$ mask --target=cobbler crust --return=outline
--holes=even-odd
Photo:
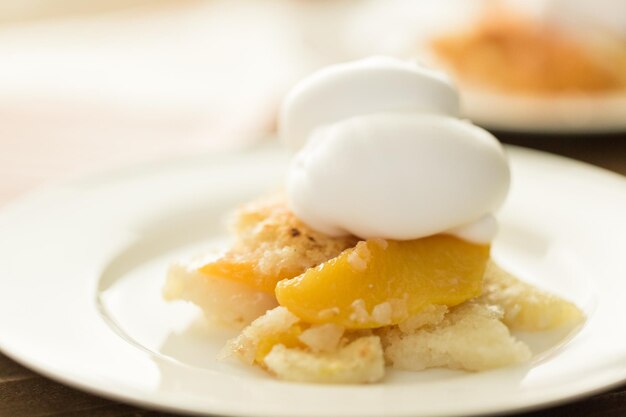
[[[232,248],[224,257],[231,257],[233,261],[253,263],[260,274],[279,277],[288,275],[295,276],[311,268],[339,255],[342,251],[356,245],[358,239],[353,236],[334,237],[315,231],[298,219],[289,209],[284,195],[278,194],[243,205],[236,213],[232,224],[237,240]]]

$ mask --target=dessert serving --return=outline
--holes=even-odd
[[[626,51],[623,40],[601,35],[597,30],[592,37],[586,32],[574,31],[549,19],[532,18],[520,12],[499,7],[486,13],[470,27],[446,33],[434,38],[431,45],[438,62],[453,73],[465,85],[503,91],[516,94],[549,96],[556,95],[594,95],[622,93],[626,90]]]
[[[388,367],[416,371],[436,366],[477,372],[530,361],[532,350],[511,333],[517,330],[538,332],[560,328],[576,328],[585,317],[574,304],[524,283],[500,268],[490,257],[490,248],[498,227],[494,214],[507,196],[510,178],[507,157],[498,141],[485,130],[459,119],[458,92],[446,77],[427,68],[390,58],[378,57],[324,68],[295,86],[284,102],[280,118],[280,136],[295,152],[284,191],[246,204],[236,212],[233,223],[234,243],[221,253],[205,255],[171,265],[163,293],[167,300],[188,300],[201,307],[209,320],[243,328],[239,335],[225,344],[221,358],[239,360],[286,380],[327,383],[366,383],[382,380]]]

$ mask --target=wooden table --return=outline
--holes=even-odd
[[[134,416],[173,416],[169,414],[146,410],[114,402],[72,389],[41,376],[19,365],[0,353],[0,417],[41,416],[82,416],[107,417]],[[98,138],[75,142],[73,152],[46,152],[38,149],[33,153],[34,144],[4,142],[0,126],[0,204],[49,178],[55,178],[70,172],[85,170],[91,166],[91,159],[80,158],[76,156],[86,154],[93,159],[97,153],[99,164],[112,163],[130,159],[141,159],[141,145],[130,151],[124,146],[124,158],[119,158],[120,144],[115,142],[102,144]],[[501,140],[519,145],[533,147],[589,162],[626,175],[626,135],[618,135],[587,137],[543,137],[496,133]],[[528,417],[565,416],[626,417],[626,384],[613,390],[587,399],[553,408],[518,415]],[[168,147],[179,147],[180,143],[159,144],[159,153],[168,154]],[[97,152],[93,151],[94,140],[98,142]],[[190,144],[189,148],[198,147],[196,143]]]

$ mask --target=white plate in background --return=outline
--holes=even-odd
[[[328,386],[277,381],[259,370],[215,360],[215,354],[234,331],[213,328],[204,323],[195,307],[184,303],[165,303],[159,295],[167,265],[172,259],[224,243],[223,218],[238,204],[275,189],[282,183],[288,155],[271,147],[236,154],[208,155],[133,167],[44,188],[0,209],[0,349],[15,360],[52,378],[84,390],[123,401],[159,409],[230,416],[451,416],[509,412],[557,403],[605,389],[626,379],[626,335],[623,330],[626,260],[622,251],[626,244],[626,181],[620,176],[570,160],[518,148],[509,148],[514,176],[510,197],[499,215],[503,227],[494,247],[494,257],[513,273],[576,302],[587,313],[588,321],[569,342],[555,345],[554,335],[540,335],[530,342],[539,356],[529,364],[480,373],[431,370],[416,373],[391,371],[381,384]]]
[[[477,124],[487,128],[514,132],[576,134],[626,132],[626,91],[612,93],[555,95],[550,97],[517,94],[460,84],[462,114]],[[418,2],[407,0],[363,2],[346,20],[343,37],[347,54],[354,58],[376,54],[391,55],[409,59],[416,59],[430,66],[447,71],[446,66],[437,60],[428,46],[429,40],[438,34],[456,30],[469,24],[478,17],[483,9],[494,4],[483,1],[453,0]],[[541,15],[545,1],[515,2],[515,6],[531,14]]]

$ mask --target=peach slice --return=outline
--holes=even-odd
[[[269,293],[273,292],[277,282],[283,279],[294,277],[302,273],[302,269],[283,270],[280,277],[262,273],[257,270],[255,263],[244,260],[240,260],[233,256],[227,255],[217,260],[206,264],[198,269],[199,272],[208,276],[216,276],[223,277],[229,280],[246,284],[255,289]]]
[[[281,281],[277,284],[276,295],[279,303],[306,323],[333,323],[349,329],[375,328],[399,323],[430,305],[440,305],[453,306],[480,295],[483,277],[491,248],[487,245],[476,245],[448,235],[437,235],[410,241],[388,241],[377,239],[361,242],[354,248],[348,249],[338,256],[294,278]]]
[[[299,337],[302,333],[302,326],[298,324],[294,324],[283,332],[281,333],[270,335],[263,337],[259,339],[254,361],[263,366],[265,357],[270,353],[274,346],[280,344],[288,348],[304,348],[305,346],[299,339]]]

